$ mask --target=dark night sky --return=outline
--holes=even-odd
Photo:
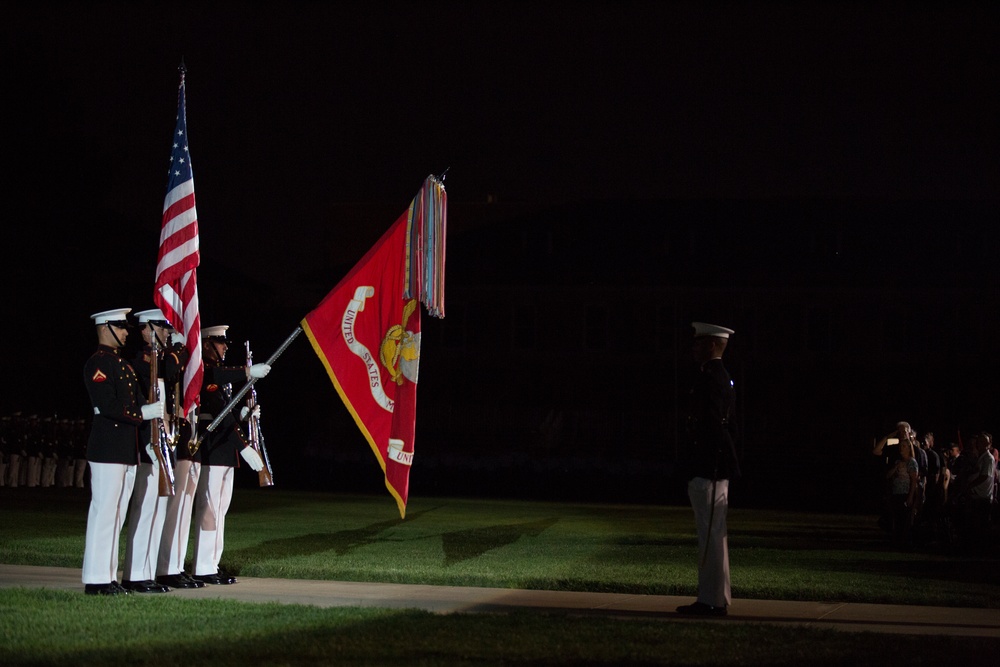
[[[7,10],[2,31],[5,124],[3,282],[6,301],[3,347],[19,351],[9,367],[22,380],[7,380],[3,410],[62,404],[52,392],[81,398],[79,371],[93,344],[87,315],[111,307],[149,308],[181,58],[187,65],[188,116],[204,265],[246,268],[260,282],[292,290],[303,273],[353,263],[406,206],[427,174],[447,171],[452,229],[461,230],[460,204],[488,200],[534,204],[612,199],[823,198],[842,200],[974,200],[998,198],[997,12],[986,3],[685,3],[623,1],[512,3],[284,3],[268,9],[257,3],[36,3]],[[253,302],[225,303],[209,266],[200,275],[204,323],[238,323],[244,334],[282,339],[298,322],[276,323]],[[361,221],[343,213],[356,202],[382,208],[386,217]],[[330,287],[341,277],[331,268]]]

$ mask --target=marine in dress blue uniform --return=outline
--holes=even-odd
[[[225,519],[231,502],[235,472],[241,455],[256,472],[263,468],[263,461],[249,443],[235,415],[231,410],[212,432],[207,432],[199,449],[202,457],[202,467],[195,503],[194,580],[209,584],[232,584],[237,581],[232,575],[221,570],[219,566],[224,546]],[[203,328],[201,334],[203,347],[204,377],[202,386],[200,423],[207,427],[229,403],[233,384],[241,385],[253,377],[264,377],[271,368],[266,364],[256,364],[248,368],[244,366],[223,366],[228,346],[227,325]]]
[[[682,469],[688,482],[688,494],[695,517],[699,550],[698,597],[695,603],[678,607],[677,611],[683,614],[706,616],[725,616],[731,601],[731,593],[726,518],[728,507],[728,481],[739,477],[739,466],[735,448],[735,392],[731,378],[722,361],[722,356],[733,330],[716,325],[694,321],[694,341],[692,349],[699,366],[689,397],[686,446],[683,451]]]
[[[147,405],[133,367],[118,354],[128,336],[128,307],[92,314],[98,337],[98,349],[84,364],[84,381],[93,407],[93,420],[88,440],[86,457],[91,471],[91,500],[88,515],[82,577],[86,594],[120,594],[128,592],[117,583],[119,537],[126,514],[134,483],[140,448],[140,427],[145,420],[163,417],[163,402]]]
[[[184,563],[188,549],[194,503],[201,472],[201,450],[191,451],[192,432],[191,423],[182,416],[175,416],[175,428],[179,428],[174,455],[175,495],[167,499],[167,510],[163,526],[156,569],[156,581],[173,588],[203,588],[205,583],[195,580],[185,572]],[[174,331],[171,335],[172,346],[165,358],[170,404],[182,404],[184,401],[173,401],[173,392],[181,392],[180,381],[183,377],[189,358],[184,335]]]
[[[151,446],[151,422],[144,422],[140,427],[139,437],[142,444],[128,516],[127,540],[121,585],[129,591],[139,593],[160,593],[170,591],[169,587],[154,580],[156,564],[167,506],[168,496],[159,496],[159,463]],[[171,326],[159,309],[153,309],[136,313],[145,343],[131,362],[139,381],[142,396],[150,396],[152,341],[151,336],[157,336],[158,360],[158,369],[166,370],[163,351]],[[167,377],[161,370],[160,377]]]

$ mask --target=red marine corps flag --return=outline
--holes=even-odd
[[[431,317],[444,317],[444,264],[447,196],[442,182],[430,175],[408,209],[312,312],[303,319],[302,326],[328,373],[336,389],[364,435],[383,470],[387,489],[396,499],[401,516],[405,518],[409,473],[414,454],[416,394],[420,356],[420,302],[426,306]]]

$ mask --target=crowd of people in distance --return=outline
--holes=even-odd
[[[85,487],[87,428],[85,419],[70,419],[53,416],[23,415],[20,411],[0,417],[0,487]]]
[[[984,551],[995,544],[995,525],[1000,522],[998,495],[1000,488],[1000,457],[989,432],[980,431],[945,445],[936,445],[933,432],[924,433],[921,438],[907,421],[897,422],[896,429],[876,442],[873,451],[884,470],[884,503],[879,525],[890,534],[893,545],[904,550],[934,544],[968,553]]]

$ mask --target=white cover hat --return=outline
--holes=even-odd
[[[694,337],[701,337],[708,336],[728,339],[731,334],[735,333],[734,330],[721,326],[700,322],[692,322],[692,326],[695,330]]]
[[[214,326],[201,329],[201,336],[204,341],[211,338],[217,338],[226,339],[226,332],[230,326],[227,325],[222,325],[218,326]]]
[[[127,321],[127,315],[131,310],[131,308],[119,308],[96,313],[90,316],[94,321],[95,325],[104,324],[110,322],[118,322]]]
[[[141,324],[151,322],[159,326],[166,328],[172,328],[172,325],[167,320],[160,309],[156,308],[139,312],[135,314]]]

